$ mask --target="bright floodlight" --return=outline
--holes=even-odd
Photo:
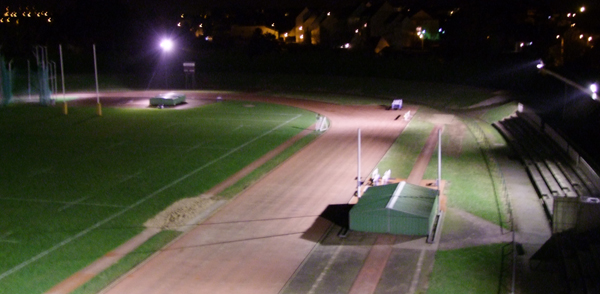
[[[160,46],[164,51],[168,51],[172,50],[173,46],[174,46],[172,41],[168,39],[165,39],[161,41]]]
[[[589,85],[591,86],[589,87],[592,93],[592,97],[593,99],[597,99],[597,94],[598,88],[597,84],[591,84],[593,85]]]
[[[585,7],[581,7],[580,10],[580,12],[585,12],[586,8]]]
[[[544,64],[541,60],[540,63],[539,63],[535,66],[539,69],[542,69],[544,66]]]

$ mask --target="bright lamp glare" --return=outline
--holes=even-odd
[[[539,69],[542,69],[544,67],[544,63],[542,62],[539,63],[535,66]]]
[[[590,88],[591,92],[596,93],[597,93],[598,88],[597,85],[598,84],[593,84],[589,86],[591,87]]]
[[[168,51],[172,50],[173,46],[174,46],[172,41],[167,39],[165,39],[161,41],[160,46],[164,51]]]

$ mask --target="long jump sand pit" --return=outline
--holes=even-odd
[[[162,230],[174,230],[185,231],[197,217],[209,207],[217,202],[209,195],[199,195],[201,196],[186,198],[182,199],[174,203],[154,217],[145,222],[144,226],[148,228],[158,228]]]

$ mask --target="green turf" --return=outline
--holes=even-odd
[[[0,197],[3,212],[0,216],[0,289],[6,293],[37,293],[42,292],[140,232],[145,221],[178,199],[199,195],[307,127],[314,122],[314,114],[300,109],[270,104],[239,102],[227,101],[187,110],[163,109],[123,109],[105,108],[102,118],[95,115],[95,108],[70,108],[67,116],[62,115],[59,107],[43,107],[27,105],[16,105],[0,109]]]
[[[517,111],[517,102],[511,102],[500,106],[492,108],[486,111],[482,114],[480,118],[485,121],[491,124],[492,123],[499,121],[513,114]]]
[[[492,245],[482,246],[453,250],[437,251],[432,276],[429,282],[428,294],[447,293],[459,293],[463,294],[471,293],[475,294],[484,293],[499,293],[501,277],[502,259],[503,252],[502,250],[503,244],[494,244]]]
[[[418,111],[415,116],[410,122],[406,128],[390,148],[377,166],[380,176],[386,171],[390,169],[392,178],[407,179],[416,160],[427,140],[427,138],[434,126],[430,123],[419,119],[421,115]]]
[[[448,133],[442,133],[442,179],[446,180],[447,184],[445,191],[448,206],[458,208],[496,224],[501,224],[501,220],[505,218],[504,214],[499,216],[497,199],[493,187],[492,177],[480,149],[481,147],[470,133],[466,132],[462,142],[461,150],[460,154],[444,155],[444,142],[449,142]],[[433,179],[437,178],[437,151],[435,152],[423,178]]]
[[[59,107],[54,108],[18,105],[0,109],[0,165],[0,199],[0,203],[8,213],[0,218],[0,241],[0,266],[0,293],[21,293],[42,292],[141,231],[141,223],[177,199],[198,195],[314,122],[314,114],[279,106],[254,103],[255,107],[244,107],[244,102],[227,102],[209,105],[199,109],[182,111],[167,109],[104,109],[104,116],[98,119],[93,108],[69,108],[69,115],[65,117]],[[488,91],[457,86],[383,79],[333,78],[306,76],[283,76],[255,77],[244,75],[234,78],[226,74],[216,77],[235,84],[232,88],[270,89],[265,94],[346,104],[389,104],[392,99],[401,98],[407,103],[429,105],[439,108],[457,108],[474,104],[489,97]],[[468,211],[494,222],[498,222],[497,205],[489,188],[491,181],[476,140],[468,135],[463,142],[463,154],[445,157],[443,177],[449,180],[447,191],[452,197],[448,204]],[[419,116],[430,111],[423,106],[379,166],[380,173],[389,168],[393,177],[407,177],[414,162],[433,126]],[[302,113],[301,117],[235,152],[228,151],[288,119],[272,113]],[[91,231],[10,274],[3,274],[18,264],[93,226]],[[233,196],[270,170],[268,163],[220,196],[227,198]],[[491,121],[508,110],[492,110],[480,117]],[[435,178],[435,154],[425,178]],[[492,143],[503,143],[502,139],[491,135]],[[444,135],[443,144],[450,144],[451,139]],[[266,111],[265,115],[257,115],[257,110]],[[486,251],[489,257],[496,252]],[[80,200],[78,204],[65,204]]]
[[[450,138],[449,132],[442,132],[442,179],[446,180],[448,184],[445,191],[447,198],[447,206],[457,207],[494,223],[500,224],[500,218],[491,178],[492,176],[489,171],[481,151],[482,146],[480,146],[470,132],[466,131],[464,137],[460,143],[461,149],[459,153],[452,153],[444,152],[450,143],[456,144],[457,138]],[[407,127],[386,154],[377,166],[380,174],[390,169],[392,178],[406,179],[412,170],[413,165],[421,151],[434,125],[424,120],[439,112],[425,107],[421,107]],[[437,150],[433,155],[424,176],[425,179],[437,179]]]

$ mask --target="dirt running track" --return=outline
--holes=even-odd
[[[402,119],[394,120],[402,112],[385,110],[382,106],[342,106],[323,103],[247,95],[223,94],[222,99],[239,99],[277,103],[304,108],[324,115],[331,120],[331,128],[312,143],[289,159],[256,184],[250,187],[204,222],[196,227],[102,292],[111,294],[156,293],[279,293],[330,226],[329,221],[318,217],[329,204],[347,204],[355,190],[357,166],[357,128],[362,130],[362,177],[366,178],[408,123]],[[218,94],[187,93],[189,104],[193,106],[195,100],[215,99]],[[408,108],[415,114],[415,108]]]

